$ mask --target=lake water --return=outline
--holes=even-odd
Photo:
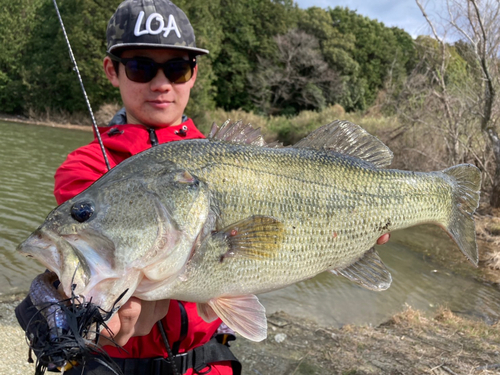
[[[40,126],[0,122],[0,293],[4,294],[28,290],[30,283],[34,276],[44,270],[41,266],[31,259],[26,258],[15,251],[17,245],[42,223],[48,213],[57,205],[53,194],[53,177],[57,168],[65,159],[67,154],[74,149],[91,141],[93,137],[91,132],[80,131]]]
[[[437,266],[432,259],[410,249],[407,244],[412,244],[421,239],[433,251],[444,248],[459,251],[443,232],[420,227],[394,233],[389,244],[379,247],[379,253],[393,275],[393,283],[389,290],[377,293],[363,289],[341,277],[325,273],[314,278],[271,293],[264,294],[260,297],[268,312],[283,310],[291,314],[312,319],[324,325],[337,326],[348,324],[380,324],[407,305],[426,311],[433,310],[443,304],[458,313],[481,318],[491,324],[499,319],[500,295],[498,288],[478,282],[473,277],[473,266],[470,275],[458,275],[452,270]],[[70,151],[92,140],[92,133],[74,130],[0,122],[0,295],[27,291],[32,279],[45,268],[32,259],[25,258],[15,251],[17,245],[42,223],[45,217],[56,204],[52,194],[54,172]]]

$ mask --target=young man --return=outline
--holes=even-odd
[[[99,130],[111,169],[127,158],[149,148],[165,142],[194,138],[203,138],[191,119],[185,118],[184,113],[198,70],[195,57],[209,52],[196,47],[194,33],[187,16],[176,6],[168,0],[126,0],[119,6],[109,22],[107,32],[108,51],[104,61],[104,70],[112,85],[119,88],[125,109],[126,123]],[[108,323],[113,335],[113,342],[101,336],[100,345],[114,359],[124,374],[239,374],[241,367],[227,347],[217,341],[227,341],[227,335],[216,335],[221,323],[220,319],[208,324],[198,316],[195,304],[177,301],[143,301],[132,297]],[[56,172],[54,194],[59,205],[78,194],[108,171],[99,144],[97,140],[72,152]],[[94,361],[88,363],[83,370],[83,374],[111,374],[107,368]],[[15,310],[19,321],[25,330],[28,321],[26,312],[30,304],[29,297]],[[81,374],[83,367],[77,366],[69,370],[67,374]],[[175,356],[174,365],[162,359]]]

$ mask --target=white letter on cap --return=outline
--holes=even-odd
[[[174,16],[172,14],[169,16],[167,28],[166,26],[165,31],[163,35],[163,37],[167,37],[170,32],[170,31],[174,30],[178,38],[182,37],[181,36],[176,23]]]
[[[148,32],[147,30],[140,31],[140,27],[144,16],[144,11],[141,11],[139,14],[134,30],[134,34],[135,36],[139,36],[145,34],[149,33]]]
[[[158,34],[162,32],[164,28],[164,21],[163,16],[157,13],[152,13],[148,18],[146,22],[146,28],[149,33],[149,34],[154,35]],[[152,30],[151,28],[151,24],[154,19],[156,19],[159,23],[158,29],[156,30]]]

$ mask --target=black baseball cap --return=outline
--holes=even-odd
[[[196,47],[194,31],[185,13],[178,7],[170,1],[166,0],[126,0],[120,4],[108,23],[107,32],[107,52],[115,54],[121,50],[137,48],[164,48],[185,50],[196,55],[209,54],[208,50]]]

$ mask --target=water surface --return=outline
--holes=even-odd
[[[93,137],[91,132],[15,123],[0,122],[0,293],[5,294],[27,290],[34,276],[45,269],[32,259],[26,258],[15,251],[17,245],[42,223],[48,213],[57,205],[53,195],[53,177],[57,168],[65,159],[68,153],[80,146],[90,142]]]

